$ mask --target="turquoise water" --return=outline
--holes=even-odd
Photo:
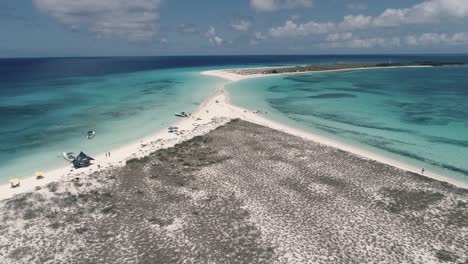
[[[420,61],[457,61],[468,62],[468,55],[388,55],[384,55],[254,56],[129,57],[52,58],[0,59],[0,183],[11,177],[21,177],[31,175],[38,170],[49,170],[66,164],[61,153],[65,151],[83,152],[93,155],[104,152],[167,127],[177,121],[174,112],[195,110],[199,104],[215,91],[215,85],[222,81],[218,79],[199,75],[202,70],[224,68],[345,62],[387,62],[390,58],[395,62]],[[435,71],[378,73],[352,73],[296,76],[292,78],[279,77],[249,81],[233,90],[234,101],[254,109],[270,109],[272,118],[344,141],[348,141],[407,160],[408,155],[421,164],[431,163],[434,168],[449,172],[458,171],[458,177],[466,177],[466,166],[462,161],[466,154],[466,87],[466,69],[448,70]],[[98,135],[92,140],[85,139],[87,130],[95,130]],[[396,127],[404,131],[386,130]]]
[[[78,153],[82,150],[91,156],[103,152],[132,141],[167,127],[178,120],[172,113],[181,111],[192,112],[202,102],[215,91],[215,84],[220,81],[215,78],[199,75],[199,69],[187,69],[179,68],[93,76],[82,76],[34,81],[24,84],[20,87],[28,92],[20,93],[17,88],[13,94],[3,94],[1,102],[1,114],[4,125],[0,130],[3,137],[1,147],[0,180],[31,175],[38,170],[46,170],[67,164],[60,153],[71,151]],[[97,134],[91,141],[86,138],[87,130],[95,130]]]
[[[388,157],[466,182],[468,182],[468,67],[443,67],[441,68],[413,68],[306,74],[299,75],[281,76],[244,80],[227,86],[234,104],[253,110],[267,111],[268,118],[345,143],[360,147]]]

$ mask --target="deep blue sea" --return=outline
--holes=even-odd
[[[182,57],[131,57],[0,59],[0,182],[12,177],[30,176],[37,170],[46,170],[66,164],[61,153],[65,151],[78,152],[82,150],[93,155],[137,139],[168,126],[177,120],[172,113],[180,111],[190,112],[215,91],[215,86],[222,80],[198,74],[203,70],[221,68],[347,62],[392,62],[429,60],[436,61],[457,61],[468,62],[468,55],[336,55],[302,56],[204,56]],[[468,68],[435,68],[427,69],[375,70],[367,72],[355,72],[271,77],[240,82],[229,87],[235,103],[253,109],[270,109],[271,118],[339,140],[345,141],[424,166],[431,166],[455,177],[468,177],[468,104]],[[86,139],[87,130],[96,130],[97,136],[91,140]]]

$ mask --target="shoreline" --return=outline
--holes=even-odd
[[[201,74],[211,76],[217,77],[233,82],[241,81],[247,79],[267,77],[286,75],[309,74],[319,73],[336,72],[350,71],[359,70],[359,71],[366,70],[389,69],[406,68],[424,68],[433,67],[435,66],[423,65],[414,65],[410,66],[398,66],[376,67],[370,67],[348,68],[341,69],[323,70],[312,71],[298,72],[289,72],[269,74],[256,73],[254,74],[240,74],[235,71],[244,70],[256,69],[258,70],[263,69],[267,69],[278,68],[276,67],[268,67],[250,68],[232,69],[228,69],[210,70],[201,72]]]
[[[215,103],[219,88],[217,84],[215,93],[202,102],[192,114],[192,117],[202,116],[203,120],[196,120],[192,118],[181,118],[181,120],[171,125],[179,128],[180,134],[168,133],[167,128],[155,132],[151,134],[125,144],[94,156],[94,162],[88,167],[78,169],[74,169],[71,164],[46,170],[42,179],[38,179],[34,176],[17,177],[20,181],[20,186],[12,189],[9,182],[0,184],[0,200],[8,199],[17,194],[33,191],[38,187],[42,188],[50,183],[60,181],[70,181],[77,177],[81,177],[107,169],[125,165],[125,162],[131,159],[143,157],[159,149],[171,147],[176,144],[189,139],[195,136],[206,133],[225,123],[230,120],[214,122],[210,119],[221,117],[216,115],[216,111],[210,113],[206,113],[206,109],[211,109],[211,105]],[[111,152],[111,157],[106,157],[107,152]]]
[[[293,135],[339,149],[362,157],[368,159],[383,163],[397,168],[403,170],[411,172],[421,176],[429,178],[434,180],[446,182],[453,185],[461,188],[468,189],[468,183],[439,174],[426,169],[424,174],[420,174],[421,168],[375,153],[360,148],[352,145],[343,143],[306,131],[285,125],[258,114],[254,114],[252,119],[252,115],[241,117],[241,119],[254,123],[266,126]],[[307,74],[333,72],[337,72],[357,70],[365,70],[405,68],[421,68],[434,67],[432,66],[425,66],[403,66],[381,67],[356,68],[352,69],[343,69],[303,72],[268,74],[259,74],[243,75],[235,73],[236,69],[225,69],[206,71],[200,73],[202,74],[222,78],[229,81],[231,83],[247,79],[258,78],[280,75]],[[231,104],[228,97],[226,103],[226,104],[251,114],[251,111]]]
[[[172,125],[178,127],[183,133],[179,135],[169,133],[164,129],[111,150],[111,157],[106,157],[104,152],[95,156],[95,162],[89,168],[75,169],[70,165],[46,171],[45,178],[38,180],[33,176],[20,177],[21,187],[11,188],[9,183],[0,184],[0,200],[8,199],[17,194],[33,191],[38,187],[42,188],[50,183],[60,181],[70,181],[77,177],[81,177],[110,168],[124,166],[126,161],[135,158],[141,158],[159,149],[168,148],[199,135],[202,135],[234,119],[238,118],[309,140],[336,148],[369,159],[374,160],[394,167],[436,180],[447,182],[458,187],[468,189],[468,184],[451,178],[428,171],[423,175],[419,174],[420,169],[353,146],[340,143],[315,134],[291,127],[268,119],[261,115],[240,107],[230,104],[228,93],[224,90],[224,86],[229,83],[247,79],[280,75],[305,74],[306,72],[270,74],[261,74],[245,75],[237,74],[226,69],[202,71],[201,74],[220,78],[224,81],[216,85],[215,93],[200,104],[191,117],[182,119]],[[315,71],[308,73],[316,73],[361,70],[366,70],[409,67],[432,67],[430,66],[396,66],[394,67],[384,67],[362,68]],[[202,120],[196,120],[196,117],[202,117]]]

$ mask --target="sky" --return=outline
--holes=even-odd
[[[468,0],[394,0],[390,1],[372,0],[1,0],[0,5],[0,57],[39,57],[182,55],[317,54],[438,53],[468,53]]]

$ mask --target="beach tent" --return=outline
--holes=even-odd
[[[80,152],[80,153],[72,162],[75,168],[79,168],[86,167],[90,165],[91,165],[91,161],[94,160],[93,158],[88,156],[82,152]]]

